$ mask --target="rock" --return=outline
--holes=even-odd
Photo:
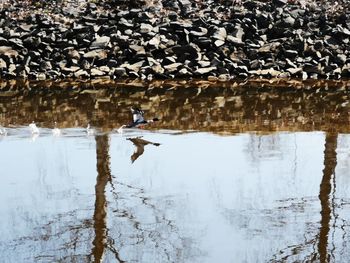
[[[240,24],[238,24],[235,26],[235,30],[234,31],[231,35],[236,38],[240,41],[242,42],[243,41],[244,31]]]
[[[81,56],[80,55],[78,51],[73,49],[69,49],[67,53],[67,57],[71,59],[75,59],[79,60]]]
[[[347,61],[347,56],[344,54],[339,54],[337,55],[337,59],[339,63],[339,64],[344,65]]]
[[[195,28],[195,30],[191,30],[189,33],[194,36],[203,36],[207,34],[208,32],[208,30],[206,28],[202,27],[197,27],[199,28]]]
[[[241,38],[238,38],[231,35],[228,35],[227,37],[227,41],[228,41],[239,46],[244,45],[244,43]]]
[[[41,41],[40,37],[36,38],[37,37],[29,37],[23,40],[23,42],[24,46],[28,48],[34,49],[38,48],[41,43]]]
[[[287,71],[288,72],[292,75],[295,75],[302,72],[302,68],[288,68]]]
[[[209,73],[217,69],[217,67],[206,67],[204,68],[198,68],[197,71],[196,69],[194,73],[197,74],[199,74],[200,75]]]
[[[84,54],[83,56],[84,58],[93,59],[91,58],[103,59],[107,58],[107,52],[105,50],[99,49],[97,50],[90,51]]]
[[[273,43],[269,43],[265,45],[258,49],[258,52],[261,53],[269,53],[273,52],[272,53],[276,51],[277,49],[281,44],[278,42],[271,42]]]
[[[66,74],[67,73],[73,73],[81,69],[79,68],[81,67],[76,66],[72,66],[70,67],[63,67],[62,66],[61,71]]]
[[[77,78],[89,78],[90,76],[88,72],[82,69],[79,70],[74,73],[74,76]]]
[[[104,76],[106,73],[98,69],[94,68],[92,69],[91,70],[90,75],[93,77]]]
[[[182,67],[182,63],[174,63],[164,66],[164,69],[168,71],[169,72],[173,72],[177,70],[181,65]]]
[[[288,0],[272,0],[272,4],[279,7],[286,5],[288,2]]]
[[[131,71],[138,72],[144,63],[144,61],[141,61],[137,62],[133,64],[123,63],[125,64],[120,65],[120,67],[123,67]]]
[[[17,51],[12,49],[11,47],[7,46],[0,46],[0,55],[1,55],[8,58],[13,58],[18,56],[18,52]]]
[[[118,67],[120,68],[115,68],[114,71],[114,75],[117,77],[127,77],[126,69],[124,68]]]
[[[40,64],[40,68],[42,71],[46,71],[52,69],[52,66],[50,62],[48,61],[44,61]]]
[[[149,42],[148,44],[155,47],[155,48],[159,48],[158,47],[160,43],[160,37],[158,36],[154,36]]]
[[[295,23],[295,19],[289,15],[285,16],[287,17],[282,18],[283,24],[285,27],[293,27]]]
[[[298,51],[292,50],[285,50],[284,55],[285,53],[285,57],[293,59],[297,56],[298,56]]]
[[[140,28],[140,33],[147,34],[151,32],[153,32],[154,29],[152,25],[144,23],[141,23]]]
[[[221,40],[216,40],[214,43],[216,47],[219,47],[225,44],[225,42]]]
[[[12,46],[13,46],[18,49],[22,49],[24,48],[22,40],[18,38],[13,38],[9,39],[8,43]]]
[[[304,80],[308,79],[308,74],[306,72],[302,72],[302,79]]]
[[[38,73],[36,77],[37,80],[42,80],[40,81],[46,80],[46,74],[41,72],[42,73]]]
[[[104,48],[107,46],[110,41],[110,37],[106,36],[102,36],[102,37],[97,36],[94,42],[93,41],[90,47],[91,49],[95,49]]]
[[[151,69],[155,72],[153,73],[162,74],[164,73],[164,68],[160,65],[162,64],[156,63],[155,64],[151,66]]]
[[[211,63],[210,61],[199,61],[197,62],[202,68],[207,67],[208,67],[212,64]]]
[[[83,59],[80,64],[81,69],[88,70],[92,67],[91,66],[90,62],[85,59]]]
[[[130,45],[129,48],[134,51],[138,54],[146,54],[145,49],[143,46],[135,45]]]
[[[5,61],[1,58],[0,59],[0,69],[5,69],[7,66]]]
[[[220,40],[224,42],[227,36],[227,33],[225,28],[218,28],[213,35],[213,38]]]

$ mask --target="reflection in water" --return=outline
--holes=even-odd
[[[109,139],[107,135],[104,135],[95,137],[96,141],[97,174],[97,180],[95,188],[95,195],[96,197],[94,215],[93,217],[94,221],[94,225],[95,237],[93,243],[92,255],[94,256],[94,262],[102,262],[104,252],[106,248],[107,238],[107,211],[106,188],[107,184],[112,180],[110,168],[109,145]],[[117,249],[112,249],[118,262],[125,262],[120,259],[118,254]]]
[[[104,131],[115,129],[130,121],[130,107],[134,105],[140,105],[147,115],[159,117],[162,121],[156,127],[161,129],[184,130],[196,130],[216,132],[228,134],[250,131],[295,131],[328,130],[329,126],[335,126],[339,132],[350,132],[348,84],[334,82],[334,88],[327,82],[305,83],[305,85],[289,83],[282,87],[267,83],[248,83],[244,84],[231,83],[213,84],[203,81],[180,85],[179,83],[153,82],[145,84],[139,83],[126,83],[102,85],[87,82],[79,85],[75,83],[29,83],[25,88],[9,83],[4,83],[3,93],[0,93],[0,125],[7,127],[13,125],[27,125],[34,120],[41,127],[51,127],[55,120],[61,128],[84,127],[90,122],[94,126]],[[51,85],[49,90],[47,85]]]
[[[5,187],[0,191],[1,205],[0,227],[3,234],[0,240],[0,254],[6,262],[222,262],[232,260],[243,262],[346,262],[350,256],[348,248],[349,233],[350,185],[348,169],[350,143],[346,143],[349,134],[337,135],[350,132],[348,95],[347,88],[338,89],[336,94],[317,84],[309,88],[276,90],[267,89],[263,86],[236,86],[225,84],[220,87],[203,82],[185,87],[152,82],[147,86],[120,85],[112,89],[90,86],[45,91],[38,86],[27,90],[8,88],[6,92],[0,94],[0,124],[8,127],[8,136],[2,136],[0,152],[1,180]],[[149,113],[162,118],[161,129],[209,131],[231,136],[218,136],[206,133],[180,133],[176,136],[158,131],[128,139],[111,131],[129,119],[129,106],[138,104]],[[27,128],[25,138],[30,137],[27,125],[34,119],[41,128],[40,136],[35,139],[35,143],[23,140],[21,124]],[[160,147],[151,154],[142,155],[147,145],[159,146],[160,139],[166,139],[168,147]],[[54,120],[63,128],[62,136],[52,138],[51,126]],[[100,131],[95,137],[86,136],[85,124],[89,122]],[[37,167],[33,168],[32,163],[40,163],[39,179],[45,170],[45,179],[37,186]],[[53,150],[59,144],[61,148],[60,156],[53,155]],[[130,140],[135,147],[134,153],[129,156]],[[36,155],[32,152],[35,146],[40,154]],[[302,133],[294,131],[317,131],[310,133]]]
[[[334,177],[334,183],[335,181],[335,172],[337,161],[337,153],[336,155],[338,133],[328,133],[326,135],[324,157],[324,167],[322,180],[320,186],[320,192],[319,197],[321,204],[321,224],[319,238],[318,248],[319,254],[319,258],[321,263],[325,262],[329,262],[330,256],[328,250],[328,241],[330,228],[332,207],[330,202],[332,198],[334,202],[335,197],[331,198],[332,184],[332,177]],[[335,188],[335,184],[333,187]],[[335,194],[335,192],[332,193]]]
[[[134,138],[128,138],[126,139],[130,141],[134,144],[136,148],[134,152],[131,157],[131,159],[132,163],[141,156],[144,152],[144,147],[149,144],[156,146],[159,146],[160,144],[161,143],[156,143],[152,142],[142,139],[142,137],[138,137]]]

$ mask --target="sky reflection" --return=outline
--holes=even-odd
[[[0,141],[0,154],[1,180],[0,253],[6,262],[19,262],[34,261],[41,262],[65,260],[108,262],[117,260],[121,262],[239,262],[279,262],[284,259],[289,262],[314,258],[323,261],[322,257],[331,257],[340,262],[349,257],[349,186],[348,153],[350,149],[350,140],[347,134],[333,134],[331,141],[324,132],[282,132],[269,134],[247,133],[230,136],[220,136],[208,133],[191,133],[178,135],[158,132],[144,132],[140,134],[109,134],[93,136],[40,136],[34,141],[25,136],[9,136]],[[141,135],[144,141],[160,143],[159,147],[147,145],[134,163],[129,160],[135,153],[135,144],[127,138],[136,138]],[[324,196],[320,191],[323,181],[332,187]],[[329,159],[335,151],[337,160],[336,164]],[[325,155],[327,151],[334,152],[331,156]]]

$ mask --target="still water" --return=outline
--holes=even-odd
[[[181,87],[143,87],[130,85],[114,88],[86,88],[45,92],[38,87],[26,93],[10,88],[0,98],[0,125],[7,127],[7,136],[0,136],[0,234],[0,262],[350,262],[350,145],[348,105],[349,96],[346,89],[331,91],[307,86],[295,91],[260,90],[252,86],[201,87],[195,86]],[[132,130],[118,133],[117,128],[130,119],[129,108],[132,104],[141,106],[149,117],[158,116],[161,121],[145,130]],[[32,136],[27,125],[34,120],[40,128],[40,134]],[[55,120],[62,131],[60,136],[53,136],[52,130]],[[85,128],[88,122],[95,128],[95,133],[88,135]]]

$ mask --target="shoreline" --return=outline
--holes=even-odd
[[[251,1],[241,1],[241,4],[228,4],[226,0],[219,3],[208,1],[198,2],[193,0],[165,1],[158,0],[158,4],[140,6],[139,8],[129,8],[122,5],[111,7],[109,1],[82,1],[81,6],[74,6],[69,1],[65,1],[59,6],[48,6],[40,9],[17,4],[0,9],[0,79],[30,79],[35,80],[94,79],[103,78],[115,80],[132,79],[152,80],[171,79],[202,79],[213,81],[245,80],[253,78],[282,79],[350,79],[350,12],[345,5],[339,5],[335,11],[316,4],[303,6],[298,1],[276,0],[267,2]]]

